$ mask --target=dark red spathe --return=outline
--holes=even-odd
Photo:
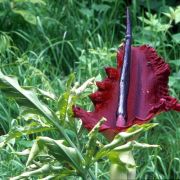
[[[91,130],[99,120],[104,116],[107,120],[100,128],[105,134],[109,133],[108,137],[109,136],[113,136],[119,132],[124,130],[129,127],[135,124],[141,124],[147,122],[157,114],[161,112],[171,110],[175,110],[180,111],[180,105],[175,98],[169,96],[168,89],[168,77],[170,73],[170,69],[168,64],[164,62],[162,58],[158,56],[156,52],[153,48],[146,45],[136,47],[132,47],[131,53],[130,82],[128,98],[127,109],[127,116],[126,125],[122,125],[121,122],[117,122],[116,114],[118,106],[119,88],[120,70],[122,67],[123,56],[124,48],[119,49],[117,56],[117,68],[109,67],[105,69],[108,77],[101,82],[97,82],[98,91],[90,95],[90,99],[91,99],[95,107],[94,112],[88,112],[78,107],[73,107],[73,111],[75,116],[81,119],[85,128]]]

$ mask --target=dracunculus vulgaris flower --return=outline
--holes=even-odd
[[[170,68],[163,58],[159,56],[154,48],[147,45],[137,46],[131,46],[131,28],[129,14],[127,9],[127,16],[126,39],[124,46],[118,49],[117,56],[117,68],[109,67],[105,68],[107,76],[102,82],[96,82],[98,89],[95,93],[89,95],[89,96],[93,103],[95,108],[92,112],[88,112],[76,106],[72,107],[75,117],[80,118],[85,128],[91,130],[102,117],[106,117],[107,121],[101,125],[100,130],[108,139],[112,139],[117,133],[122,131],[135,124],[142,124],[152,119],[155,115],[165,111],[173,110],[180,111],[180,105],[177,100],[169,95],[168,88],[168,78],[170,74]]]

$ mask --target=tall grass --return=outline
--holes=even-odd
[[[65,90],[65,83],[70,73],[75,71],[76,81],[81,83],[93,76],[98,80],[102,80],[105,75],[103,67],[108,66],[115,66],[116,50],[124,38],[125,21],[125,8],[126,4],[123,0],[101,1],[93,0],[89,1],[81,0],[55,1],[45,0],[46,4],[36,4],[24,2],[17,4],[13,1],[14,4],[20,9],[26,10],[26,14],[19,14],[15,12],[9,1],[0,3],[0,9],[2,13],[0,17],[0,22],[2,25],[0,28],[0,68],[4,73],[18,76],[22,86],[33,86],[52,91],[58,96]],[[134,45],[140,45],[146,43],[156,48],[160,55],[164,57],[166,61],[170,63],[172,71],[169,84],[171,94],[176,97],[180,97],[179,75],[180,59],[180,53],[179,44],[173,39],[173,35],[178,33],[180,28],[174,21],[170,24],[166,17],[160,12],[168,10],[169,2],[164,0],[160,1],[154,6],[150,0],[146,0],[144,4],[137,0],[134,0],[131,6],[133,25],[133,41]],[[180,144],[180,114],[173,112],[162,114],[153,120],[161,125],[142,136],[139,141],[160,145],[162,149],[139,150],[135,152],[135,157],[138,167],[137,179],[178,179],[180,176],[180,152],[179,148]],[[31,138],[25,136],[24,139],[20,139],[10,146],[0,150],[0,178],[5,179],[22,171],[24,167],[24,159],[19,158],[14,152],[31,145]],[[19,113],[16,103],[7,99],[2,95],[0,95],[0,134],[5,134],[13,127],[13,119],[16,119]],[[108,179],[107,173],[109,166],[106,160],[103,165],[96,163],[94,169],[97,179]],[[92,107],[88,99],[85,96],[82,105],[89,109]],[[28,13],[32,14],[36,19],[35,23],[25,17]],[[172,25],[165,31],[159,29],[164,25]],[[87,94],[96,89],[93,85],[91,89],[87,89]],[[149,19],[151,24],[145,24],[144,18]],[[177,6],[175,0],[171,6]],[[86,141],[82,134],[81,141]],[[50,136],[56,137],[54,131]],[[158,15],[153,20],[153,14]],[[153,24],[154,20],[158,23]],[[79,142],[83,147],[83,143]]]

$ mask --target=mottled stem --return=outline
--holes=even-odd
[[[124,51],[123,66],[122,66],[120,82],[119,86],[120,88],[120,92],[118,108],[117,113],[117,121],[116,125],[118,126],[122,126],[126,124],[127,112],[127,102],[129,89],[130,71],[131,52],[131,25],[130,20],[129,9],[127,6],[126,19],[126,37]]]

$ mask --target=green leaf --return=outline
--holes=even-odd
[[[55,100],[56,100],[56,98],[55,94],[54,94],[51,92],[50,92],[37,88],[37,91],[42,95],[50,99]]]
[[[26,179],[28,178],[29,180],[29,177],[37,175],[44,175],[50,173],[54,174],[52,173],[55,172],[60,172],[61,169],[62,171],[62,167],[53,166],[49,164],[46,164],[41,167],[35,170],[29,171],[27,171],[18,176],[11,178],[9,179],[11,180],[15,180],[27,178]]]
[[[45,148],[48,149],[48,154],[53,155],[59,162],[63,162],[64,161],[70,163],[70,165],[72,165],[78,170],[82,173],[83,171],[82,165],[82,161],[79,157],[77,152],[75,148],[70,147],[66,146],[63,143],[65,142],[62,140],[55,140],[48,137],[38,137],[36,141],[33,145],[26,164],[28,166],[40,152],[44,150]]]
[[[109,157],[113,157],[117,154],[118,154],[125,151],[129,151],[136,148],[138,149],[141,148],[156,148],[160,146],[158,145],[152,145],[144,143],[139,143],[135,141],[132,141],[128,142],[125,144],[117,147],[110,151],[108,154]],[[116,161],[118,159],[114,158],[114,160]],[[112,159],[113,159],[113,158],[110,158]]]
[[[23,103],[24,106],[30,107],[36,110],[42,115],[51,123],[55,126],[64,137],[68,143],[72,146],[75,151],[74,151],[78,157],[81,161],[85,161],[84,160],[81,154],[77,148],[71,140],[67,135],[64,130],[62,126],[60,126],[58,117],[57,117],[55,113],[48,108],[44,103],[40,102],[36,94],[33,90],[29,89],[28,90],[21,88],[17,80],[17,78],[10,77],[5,75],[0,71],[0,90],[1,90],[7,95],[9,95],[18,101],[18,102]],[[83,176],[84,172],[79,166],[79,162],[77,165],[75,162],[74,166],[80,171]],[[90,170],[87,170],[91,176],[92,177],[94,177]]]
[[[92,17],[94,13],[94,10],[93,9],[83,8],[79,10],[81,14],[87,17],[88,18]]]
[[[168,63],[173,64],[176,66],[180,66],[180,59],[175,59],[177,60],[172,60],[168,61]]]
[[[72,110],[73,100],[75,96],[71,93],[72,83],[74,82],[75,76],[73,72],[72,74],[70,74],[66,83],[66,91],[62,94],[61,95],[58,100],[59,116],[62,123],[63,123],[67,120],[66,118],[68,114],[68,113],[72,113]]]
[[[177,25],[180,21],[180,6],[177,6],[176,10],[175,8],[175,22]]]
[[[78,95],[85,91],[85,90],[89,85],[93,84],[93,82],[95,79],[95,77],[93,77],[84,82],[81,86],[77,88],[78,84],[77,84],[72,88],[71,92],[76,94],[77,95]]]
[[[112,149],[118,146],[123,144],[131,139],[134,139],[135,138],[143,132],[147,131],[152,128],[158,125],[157,123],[148,123],[150,124],[136,125],[135,125],[127,129],[127,131],[123,132],[121,132],[115,136],[114,140],[109,144],[105,146],[104,145],[104,149]]]
[[[34,89],[29,89],[27,90],[22,88],[19,84],[17,80],[17,78],[4,75],[0,70],[0,90],[2,90],[6,95],[14,98],[19,103],[23,105],[24,106],[29,107],[40,113],[40,115],[42,115],[60,131],[60,132],[71,146],[76,148],[76,147],[69,137],[67,135],[64,130],[59,124],[59,120],[55,113],[50,110],[46,105],[39,100],[36,94],[33,90]],[[79,156],[82,157],[80,153],[79,151]]]
[[[116,149],[114,148],[119,148],[124,150],[128,150],[132,149],[132,146],[129,146],[133,144],[125,144],[125,142],[126,143],[132,139],[133,139],[137,138],[140,134],[158,125],[157,123],[148,123],[150,124],[136,125],[135,125],[131,127],[124,132],[121,132],[115,136],[114,140],[110,143],[106,145],[104,145],[96,155],[96,158],[97,160],[102,158],[106,156],[107,156],[108,153],[113,152],[111,151]]]
[[[82,162],[77,153],[76,149],[71,147],[65,146],[63,143],[65,142],[61,140],[55,140],[51,141],[51,142],[47,144],[47,148],[49,149],[49,153],[51,154],[55,157],[56,157],[59,162],[65,161],[70,163],[71,166],[73,164],[75,168],[80,170],[82,167]]]
[[[3,33],[5,34],[1,34],[0,37],[0,54],[3,53],[4,53],[8,50],[6,49],[10,49],[11,45],[10,41],[11,43],[11,39],[7,34]]]
[[[179,43],[180,43],[180,33],[176,33],[178,34],[173,34],[172,37],[174,41],[174,42]]]
[[[66,89],[69,90],[70,90],[71,87],[73,82],[74,82],[75,76],[74,72],[73,74],[72,72],[68,77],[68,79],[66,83]]]
[[[27,10],[13,9],[11,10],[16,14],[17,14],[21,15],[24,19],[26,21],[30,23],[35,25],[36,23],[36,16],[31,13],[31,12]]]
[[[66,92],[64,93],[60,96],[60,97],[58,101],[59,112],[60,118],[62,122],[65,122],[66,117],[68,109],[69,102],[70,96],[70,92]]]
[[[8,134],[4,136],[5,138],[0,143],[0,147],[2,147],[9,141],[13,139],[15,139],[25,135],[31,135],[29,134],[39,133],[41,132],[53,130],[54,128],[47,126],[44,127],[40,125],[36,122],[33,122],[25,126],[23,126],[15,125],[8,133]]]
[[[107,153],[107,157],[109,158],[112,164],[111,171],[111,179],[114,180],[117,178],[119,179],[123,178],[124,180],[135,179],[136,171],[136,165],[133,157],[132,150],[135,148],[156,148],[160,146],[156,145],[152,145],[141,143],[139,143],[135,141],[130,141],[125,144],[115,148]]]
[[[93,158],[97,150],[96,148],[98,147],[97,134],[99,133],[99,129],[100,127],[106,120],[107,119],[103,118],[99,121],[98,122],[89,133],[88,136],[88,140],[86,146],[86,164],[90,165],[88,164],[93,163],[92,157]]]
[[[30,150],[28,149],[26,149],[20,152],[17,151],[13,152],[14,154],[22,156],[26,156],[30,154]]]
[[[24,106],[26,106],[32,108],[37,109],[39,113],[46,117],[48,120],[57,118],[55,116],[55,115],[46,105],[39,101],[39,100],[33,89],[23,89],[19,84],[16,77],[5,76],[0,70],[0,89],[7,95],[13,98],[18,102]]]
[[[99,4],[93,3],[92,5],[92,9],[93,9],[100,12],[106,12],[109,8],[110,10],[110,6],[105,4]]]
[[[4,3],[8,0],[0,0],[0,3]]]

